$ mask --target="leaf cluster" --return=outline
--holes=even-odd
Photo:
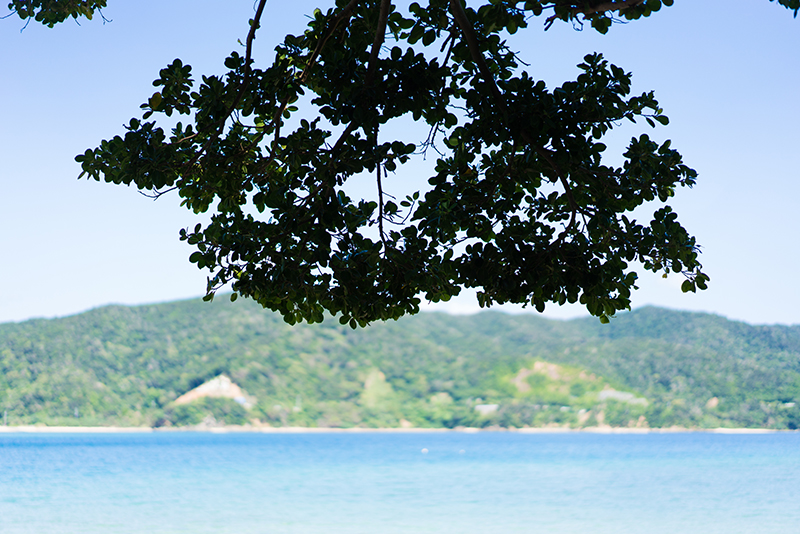
[[[421,298],[433,301],[448,300],[464,287],[478,288],[480,305],[511,302],[543,309],[546,303],[580,302],[604,321],[629,305],[636,278],[630,263],[637,262],[654,271],[684,273],[686,292],[705,288],[708,277],[700,270],[696,240],[682,227],[669,207],[657,210],[648,225],[626,215],[645,202],[667,202],[677,187],[694,185],[696,174],[667,142],[658,144],[645,134],[632,138],[620,167],[605,164],[603,137],[623,121],[668,124],[652,92],[631,96],[631,75],[596,54],[585,56],[576,79],[552,90],[525,71],[502,37],[528,25],[529,17],[550,9],[558,20],[586,19],[596,26],[615,9],[629,19],[649,15],[660,7],[658,2],[622,2],[605,8],[596,3],[492,1],[475,9],[455,1],[433,0],[426,5],[412,3],[405,12],[389,0],[340,0],[333,9],[316,11],[303,35],[287,35],[267,69],[257,68],[249,53],[259,20],[253,19],[245,56],[233,52],[225,61],[226,75],[194,79],[190,67],[177,60],[162,70],[141,119],[132,119],[124,136],[117,136],[78,157],[86,176],[109,182],[131,184],[155,196],[176,188],[185,206],[198,213],[213,211],[210,224],[181,232],[181,238],[197,248],[189,260],[209,272],[208,299],[224,285],[282,314],[287,322],[320,322],[327,311],[354,327],[418,312]],[[431,147],[440,154],[428,191],[419,192],[399,203],[384,194],[383,182],[403,164]],[[391,122],[407,115],[431,128],[427,140],[379,139]],[[350,198],[346,181],[363,173],[375,174],[378,200]],[[188,118],[167,132],[151,118],[176,113]]]
[[[542,310],[547,303],[579,302],[603,322],[630,305],[630,292],[636,288],[635,263],[655,272],[683,274],[683,292],[704,290],[709,280],[699,261],[699,246],[667,203],[679,187],[691,187],[698,177],[668,141],[657,142],[644,132],[631,138],[619,165],[609,165],[604,138],[622,123],[669,124],[653,93],[631,94],[631,74],[594,53],[584,57],[575,80],[552,89],[528,70],[505,40],[540,17],[546,29],[557,21],[607,32],[615,21],[653,16],[673,0],[489,0],[472,6],[457,0],[435,0],[403,6],[391,0],[338,0],[329,10],[316,9],[303,33],[286,35],[271,63],[262,67],[253,56],[253,46],[267,2],[258,1],[242,53],[234,52],[224,60],[225,74],[196,76],[179,58],[162,70],[140,118],[131,118],[126,131],[77,157],[84,177],[131,185],[155,197],[176,189],[183,205],[197,213],[211,212],[210,223],[181,231],[181,239],[196,247],[189,260],[208,272],[207,299],[224,286],[282,314],[287,323],[320,322],[328,312],[354,327],[418,312],[422,297],[433,302],[451,299],[464,288],[477,288],[481,306],[515,302]],[[21,17],[52,25],[70,16],[92,16],[106,1],[14,1],[8,7]],[[385,191],[386,180],[413,159],[431,150],[439,155],[428,187],[399,202]],[[347,183],[366,172],[375,176],[377,199],[353,197]],[[411,138],[392,125],[407,117],[430,130],[426,139]],[[632,211],[654,202],[652,220],[635,221]],[[798,13],[799,0],[779,0],[779,4]],[[165,129],[164,122],[175,114],[181,121]]]
[[[83,17],[91,20],[96,12],[101,13],[102,8],[106,8],[107,0],[12,0],[8,5],[8,9],[24,20],[34,20],[51,28],[71,17],[76,19]]]

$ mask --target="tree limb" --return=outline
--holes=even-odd
[[[318,43],[307,64],[299,78],[302,84],[306,79],[310,70],[315,64],[322,50],[329,39],[333,34],[343,20],[349,19],[359,0],[351,0],[343,10],[334,18],[330,27],[322,39]]]
[[[472,58],[478,67],[480,73],[485,82],[489,84],[491,92],[501,109],[504,115],[506,115],[506,108],[504,99],[495,81],[493,76],[486,63],[479,45],[476,33],[464,10],[460,0],[450,0],[450,11],[459,27],[464,35],[466,41]]]
[[[384,211],[383,193],[381,177],[381,164],[376,164],[376,172],[379,202],[378,226],[380,237],[384,247],[384,251],[386,250],[387,246],[385,234],[383,225]],[[377,143],[377,135],[376,137],[376,145]]]
[[[249,83],[252,71],[251,67],[252,55],[252,46],[257,31],[260,26],[260,22],[267,0],[259,0],[255,15],[251,22],[251,26],[246,39],[246,50],[244,72],[243,80],[239,86],[236,97],[226,113],[219,120],[214,131],[206,141],[200,150],[189,162],[183,166],[191,168],[208,149],[213,141],[219,136],[227,120],[239,104]]]
[[[342,22],[349,19],[359,0],[351,0],[345,7],[332,21],[328,29],[315,48],[298,79],[301,84],[305,83],[311,70],[316,63],[325,45]],[[273,117],[272,125],[275,125],[276,132],[274,146],[277,146],[277,141],[279,136],[280,124],[280,118],[288,106],[288,97],[285,97],[280,106]]]
[[[384,41],[389,11],[391,4],[391,0],[382,0],[377,26],[374,39],[370,53],[368,68],[364,84],[365,88],[370,85],[376,69],[378,56],[382,45]]]
[[[233,102],[227,115],[229,116],[240,102],[249,84],[252,72],[251,66],[252,58],[252,46],[255,39],[256,33],[260,25],[260,20],[267,2],[267,0],[260,0],[254,18],[252,19],[251,26],[246,41],[245,66],[244,76],[237,95]]]
[[[508,115],[505,100],[488,67],[479,46],[476,34],[459,0],[450,0],[451,13],[464,34],[472,59],[477,65],[483,79],[490,87],[492,94],[501,110],[506,123],[508,123]],[[549,151],[543,147],[536,145],[524,129],[519,132],[524,142],[546,161],[553,170],[564,188],[571,210],[570,222],[555,242],[559,242],[574,225],[578,208],[568,181],[552,157]],[[627,0],[626,4],[640,2],[644,0]]]

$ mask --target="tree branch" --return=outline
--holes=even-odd
[[[298,79],[301,84],[305,83],[311,70],[316,63],[325,45],[342,22],[349,19],[359,0],[351,0],[339,14],[334,17],[325,33],[320,39],[305,66]],[[270,157],[264,165],[260,165],[261,168],[265,168],[275,159],[277,151],[281,128],[281,123],[280,119],[288,105],[289,97],[287,96],[281,102],[273,117],[271,126],[275,127]],[[352,128],[349,125],[345,131],[334,146],[334,150],[341,148],[344,138],[352,132]],[[251,145],[251,147],[257,144],[261,141],[262,137],[258,137]]]
[[[174,186],[164,190],[160,190],[154,189],[152,193],[148,193],[141,190],[139,190],[139,194],[146,197],[151,199],[156,200],[165,194],[180,188],[178,186]]]
[[[508,124],[508,115],[505,100],[488,67],[479,46],[476,34],[459,0],[450,0],[450,8],[455,20],[461,29],[467,42],[471,57],[476,64],[483,79],[490,87],[492,94],[503,114],[506,124]],[[579,209],[567,179],[553,159],[549,151],[534,142],[523,128],[520,133],[524,142],[536,152],[553,170],[564,188],[571,210],[570,222],[555,243],[561,241],[566,234],[574,225],[576,214]],[[623,3],[640,3],[644,0],[628,0]]]
[[[243,95],[249,84],[252,71],[251,67],[252,55],[252,47],[257,31],[260,26],[260,22],[267,0],[260,0],[249,31],[246,41],[245,68],[244,76],[237,95],[233,102],[227,115],[229,116],[240,102]]]
[[[367,73],[364,84],[365,88],[370,85],[376,69],[378,56],[382,45],[384,41],[389,11],[391,4],[391,0],[382,0],[377,26],[370,54]]]
[[[384,247],[384,252],[387,248],[387,244],[383,225],[384,211],[383,193],[381,177],[381,165],[377,163],[376,168],[379,206],[378,225],[380,237]],[[376,137],[376,145],[377,143],[377,135]]]
[[[306,79],[310,70],[315,64],[322,50],[329,39],[342,21],[346,19],[349,19],[359,0],[351,0],[343,10],[334,18],[330,27],[322,39],[318,43],[307,64],[300,76],[301,83],[305,82]]]
[[[479,45],[476,33],[464,10],[460,0],[450,0],[450,11],[459,27],[463,33],[469,49],[471,57],[478,67],[480,73],[485,82],[489,84],[491,92],[501,109],[504,115],[506,115],[506,108],[504,99],[495,81],[493,76],[486,63]]]
[[[251,22],[251,26],[246,39],[246,50],[243,80],[239,86],[237,94],[227,112],[221,117],[216,126],[214,131],[206,141],[201,149],[185,166],[189,167],[193,166],[208,149],[213,141],[219,136],[227,120],[239,104],[249,83],[252,71],[251,67],[252,55],[252,47],[257,31],[260,26],[260,22],[267,0],[259,0],[255,15]]]
[[[389,11],[391,4],[391,0],[382,0],[377,26],[370,53],[369,61],[364,83],[364,89],[368,89],[371,85],[377,68],[377,61],[381,46],[384,42]],[[381,164],[376,161],[376,173],[379,205],[378,224],[380,237],[385,252],[387,245],[383,224],[384,212],[383,191],[381,177]],[[376,123],[373,138],[373,143],[376,150],[378,145],[378,126]]]
[[[349,19],[359,0],[351,0],[345,7],[332,21],[328,29],[318,43],[305,66],[298,79],[301,84],[305,83],[311,70],[316,63],[325,45],[342,22]],[[274,145],[276,147],[280,129],[280,119],[288,105],[288,97],[285,97],[273,117],[272,123],[275,127],[276,132]]]

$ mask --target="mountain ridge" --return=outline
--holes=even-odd
[[[591,318],[557,320],[526,314],[511,315],[492,310],[460,317],[433,311],[353,331],[330,319],[318,325],[286,325],[281,318],[248,301],[202,303],[198,298],[143,306],[110,305],[62,318],[0,324],[0,407],[14,424],[128,425],[190,425],[215,415],[224,422],[258,420],[272,425],[327,426],[399,426],[401,419],[417,426],[519,426],[611,424],[616,427],[640,424],[643,417],[649,426],[795,428],[800,424],[796,405],[800,399],[800,326],[751,325],[712,314],[645,307],[622,314],[606,326]],[[258,399],[250,411],[217,400],[181,408],[173,403],[182,394],[219,374],[225,374]],[[575,377],[560,382],[534,372],[525,378],[532,390],[521,393],[511,379],[538,361],[581,370],[599,377],[596,384]],[[648,400],[646,408],[610,398],[598,399],[598,387],[607,387]],[[363,395],[368,376],[384,375],[379,394]],[[488,415],[475,412],[475,404],[498,404],[497,411]]]

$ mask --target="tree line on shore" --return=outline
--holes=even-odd
[[[248,301],[203,303],[193,300],[135,307],[109,306],[66,318],[0,324],[0,407],[8,424],[164,426],[207,424],[269,424],[275,426],[361,427],[614,426],[711,428],[715,427],[798,428],[800,416],[800,326],[753,326],[712,315],[643,308],[622,315],[607,326],[593,318],[557,322],[536,316],[486,312],[470,316],[426,313],[353,331],[331,319],[315,325],[286,325],[279,316]],[[180,406],[174,402],[180,395],[223,373],[248,394],[246,406],[231,399],[206,398]]]

